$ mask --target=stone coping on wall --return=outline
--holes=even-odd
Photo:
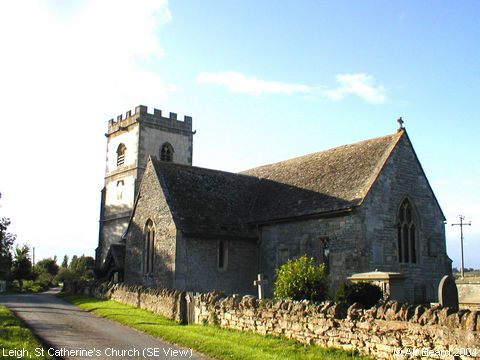
[[[77,292],[87,293],[100,298],[109,298],[135,306],[145,308],[181,322],[186,322],[187,312],[186,308],[187,300],[194,314],[193,321],[202,324],[215,324],[225,328],[254,332],[292,338],[304,343],[322,346],[331,346],[351,350],[381,359],[403,359],[410,358],[433,359],[454,359],[454,355],[460,355],[461,359],[480,359],[480,311],[461,310],[457,311],[437,305],[430,306],[403,304],[393,301],[380,304],[370,309],[364,309],[358,304],[348,305],[331,301],[316,303],[308,301],[272,300],[268,299],[260,300],[253,296],[226,296],[218,292],[203,293],[190,296],[186,293],[170,289],[155,289],[142,286],[105,283],[97,283],[77,287]]]
[[[217,324],[222,327],[245,331],[251,331],[263,334],[278,335],[296,339],[304,343],[337,347],[349,350],[356,350],[361,353],[384,359],[418,358],[433,359],[453,359],[456,352],[469,355],[460,358],[480,359],[480,311],[453,311],[453,309],[436,306],[409,305],[391,301],[366,310],[358,304],[348,305],[330,301],[315,303],[308,301],[260,300],[252,296],[236,297],[224,297],[218,293],[196,295],[196,322]]]

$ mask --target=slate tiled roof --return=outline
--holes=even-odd
[[[123,270],[125,261],[125,244],[111,244],[106,256],[106,258],[102,265],[98,270],[98,274],[100,277],[109,276],[108,272],[113,269],[116,271]]]
[[[254,177],[191,166],[164,162],[151,158],[156,170],[177,227],[183,231],[190,234],[233,236],[238,237],[254,238],[255,234],[247,223],[256,195],[259,180]]]
[[[173,215],[177,227],[186,233],[203,235],[225,235],[254,238],[252,223],[273,221],[345,210],[360,205],[404,131],[398,133],[335,148],[276,163],[255,168],[237,174],[184,165],[164,162],[151,158]]]
[[[254,207],[251,220],[257,222],[296,217],[336,211],[351,208],[360,204],[378,175],[383,165],[403,133],[402,131],[395,134],[342,146],[284,161],[247,170],[241,174],[262,178],[259,194]]]

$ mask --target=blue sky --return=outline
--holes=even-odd
[[[476,1],[172,1],[157,0],[133,1],[30,1],[23,2],[1,2],[0,8],[5,20],[0,23],[0,104],[2,110],[0,140],[1,167],[0,176],[0,216],[9,216],[20,243],[26,242],[36,247],[37,259],[54,255],[93,254],[97,241],[100,191],[103,185],[107,120],[141,104],[192,117],[197,133],[194,138],[194,165],[231,171],[236,171],[393,132],[397,129],[396,119],[401,115],[416,151],[449,223],[446,227],[448,252],[455,266],[459,266],[459,229],[451,226],[462,213],[473,225],[465,229],[466,266],[480,268],[480,147],[478,142],[480,111],[477,104],[480,93],[480,27],[478,23],[480,4]]]

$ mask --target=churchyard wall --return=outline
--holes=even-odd
[[[284,336],[305,343],[353,350],[382,359],[418,358],[431,359],[451,359],[458,353],[462,359],[480,359],[480,311],[466,311],[454,312],[450,308],[415,306],[391,302],[365,311],[355,304],[349,307],[344,304],[329,302],[314,304],[308,301],[291,301],[259,300],[251,296],[221,298],[217,293],[196,295],[195,318],[196,322],[217,324],[221,327],[264,334]]]
[[[99,299],[112,300],[135,307],[145,309],[163,316],[169,319],[179,322],[184,322],[186,318],[185,311],[185,293],[171,289],[165,289],[151,288],[139,285],[130,285],[119,283],[115,284],[111,283],[85,283],[71,282],[66,284],[65,291],[93,296]]]
[[[364,311],[357,303],[349,307],[345,304],[328,301],[318,304],[306,301],[259,300],[252,296],[233,296],[225,297],[215,292],[196,295],[192,297],[176,290],[154,289],[138,286],[103,283],[95,286],[77,287],[77,291],[84,292],[100,298],[108,298],[127,304],[149,310],[180,322],[187,322],[188,313],[194,313],[189,322],[218,325],[223,328],[287,337],[308,344],[353,350],[382,359],[401,359],[410,358],[433,359],[453,359],[456,354],[462,359],[480,359],[480,311],[461,310],[456,312],[449,308],[416,306],[391,301]]]

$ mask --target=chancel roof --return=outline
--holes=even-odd
[[[401,131],[395,134],[389,135],[306,155],[288,160],[255,168],[242,172],[242,174],[256,177],[262,180],[253,211],[252,221],[258,222],[339,211],[360,205],[393,149],[404,132]]]
[[[186,233],[202,235],[245,237],[255,237],[251,224],[289,219],[351,209],[361,204],[399,139],[404,131],[394,134],[303,156],[280,162],[251,169],[238,174],[159,161],[155,157],[151,160],[155,168],[177,227]]]

